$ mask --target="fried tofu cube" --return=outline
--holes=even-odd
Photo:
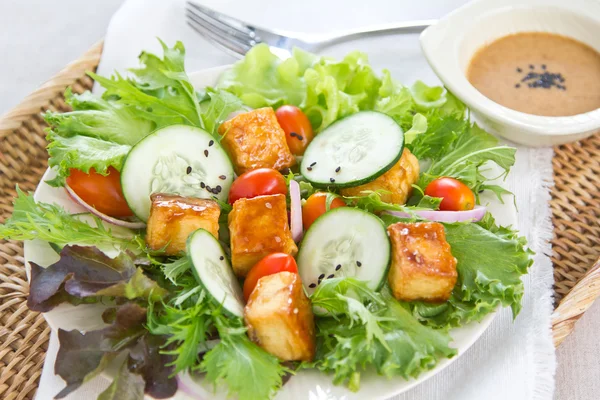
[[[266,351],[284,361],[312,361],[315,354],[315,337],[314,318],[310,301],[304,292],[300,278],[297,274],[285,271],[261,278],[253,291],[245,308],[245,319],[250,339],[256,343]]]
[[[412,192],[412,185],[418,181],[419,175],[419,164],[417,159],[409,150],[405,148],[399,161],[388,171],[374,180],[365,184],[358,186],[341,190],[342,195],[347,196],[363,196],[368,195],[362,191],[373,191],[382,190],[386,192],[381,194],[381,200],[388,203],[399,204],[405,204]]]
[[[394,297],[399,300],[409,301],[420,300],[435,302],[447,301],[457,281],[456,258],[452,255],[450,246],[446,239],[443,225],[437,222],[415,223],[399,223],[388,226],[388,231],[392,245],[392,262],[388,278]]]
[[[298,249],[291,235],[288,223],[286,200],[285,194],[260,196],[248,199],[244,198],[235,201],[233,208],[228,217],[228,222],[231,241],[231,252],[232,266],[237,276],[245,277],[250,269],[260,260],[271,253],[280,252],[295,255]]]
[[[186,242],[189,235],[197,229],[202,228],[208,231],[218,238],[220,208],[218,204],[211,200],[156,193],[151,196],[151,208],[147,226],[146,243],[153,250],[164,250],[166,255],[175,255],[186,250]]]
[[[287,144],[285,133],[279,124],[273,109],[269,107],[265,107],[241,114],[221,124],[218,131],[223,137],[221,143],[228,153],[233,163],[235,171],[238,175],[250,170],[264,167],[279,170],[295,165],[295,159]]]

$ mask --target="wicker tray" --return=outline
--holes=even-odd
[[[553,162],[555,184],[551,203],[555,233],[552,243],[554,268],[556,302],[560,301],[553,317],[554,342],[557,347],[573,329],[576,322],[600,293],[600,155],[600,135],[577,143],[556,147]],[[47,167],[47,158],[44,128],[45,124],[39,114],[46,109],[68,110],[62,95],[68,85],[77,93],[91,88],[93,82],[84,73],[97,67],[102,51],[102,43],[99,43],[28,97],[18,106],[0,119],[0,223],[10,216],[17,182],[25,191],[33,191]],[[16,242],[0,240],[0,398],[5,400],[32,399],[36,390],[48,344],[50,331],[41,314],[29,311],[25,305],[29,289],[25,273],[22,244]]]

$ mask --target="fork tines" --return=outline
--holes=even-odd
[[[242,56],[254,45],[261,42],[256,31],[256,27],[250,25],[240,20],[225,15],[188,0],[186,8],[187,24],[214,44],[229,53],[237,57]]]

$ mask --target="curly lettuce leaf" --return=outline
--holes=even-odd
[[[400,376],[405,378],[414,377],[434,367],[440,358],[454,356],[457,351],[449,346],[451,338],[445,331],[435,330],[421,324],[412,314],[385,291],[381,294],[370,290],[365,283],[351,278],[342,279],[334,278],[323,282],[310,298],[313,304],[335,316],[317,319],[317,353],[315,361],[305,366],[315,367],[325,372],[332,373],[334,384],[346,383],[353,392],[359,389],[361,373],[371,364],[379,374],[387,377]]]
[[[531,256],[533,252],[527,248],[525,238],[519,237],[517,232],[509,227],[498,226],[489,212],[483,220],[477,223],[465,223],[445,224],[446,238],[451,247],[452,254],[457,260],[458,281],[448,302],[441,304],[433,304],[421,302],[413,302],[409,303],[414,315],[423,322],[437,328],[456,327],[474,321],[479,321],[499,306],[511,307],[513,316],[517,316],[521,308],[521,301],[524,289],[521,279],[533,262]],[[400,220],[388,215],[385,220],[389,224]]]
[[[132,146],[152,131],[154,126],[151,122],[140,117],[135,107],[125,105],[119,102],[106,100],[93,95],[89,91],[82,94],[73,94],[69,87],[65,92],[65,102],[72,107],[74,111],[62,113],[48,111],[44,114],[44,118],[54,133],[53,137],[58,136],[68,138],[75,136],[82,136],[94,138],[116,144]]]
[[[0,225],[0,239],[29,240],[37,239],[55,244],[61,247],[70,244],[78,244],[86,246],[95,246],[100,245],[113,246],[119,248],[127,248],[136,244],[138,237],[132,233],[124,235],[105,227],[100,219],[94,217],[91,224],[86,223],[76,215],[69,214],[62,207],[45,203],[36,203],[32,195],[28,195],[17,187],[17,196],[14,200],[14,210],[12,216]]]
[[[497,138],[481,129],[476,123],[472,125],[467,121],[455,116],[436,117],[428,118],[429,125],[426,132],[416,136],[412,142],[406,145],[420,161],[426,159],[431,161],[430,166],[422,173],[417,185],[423,189],[432,181],[439,177],[447,176],[456,178],[467,185],[477,194],[483,190],[492,190],[500,197],[508,192],[488,183],[490,179],[483,173],[490,163],[495,164],[503,171],[503,175],[507,175],[515,160],[516,148],[500,145]]]
[[[381,82],[370,66],[364,53],[352,52],[339,62],[294,48],[291,58],[283,60],[272,53],[266,45],[262,44],[251,49],[244,58],[221,76],[218,87],[229,91],[237,96],[247,105],[254,108],[269,106],[277,107],[283,104],[293,104],[302,107],[316,130],[322,130],[337,119],[364,109],[372,109],[377,99]]]
[[[176,373],[196,366],[201,362],[199,347],[204,344],[214,329],[213,325],[213,310],[209,301],[206,301],[206,295],[196,286],[187,290],[182,290],[169,304],[161,305],[149,305],[148,312],[148,330],[153,334],[167,337],[165,344],[169,349],[164,353],[171,355],[174,359],[173,364]]]
[[[47,147],[49,158],[48,162],[50,167],[54,167],[57,172],[57,177],[53,180],[45,181],[52,186],[57,187],[64,186],[65,177],[69,176],[72,168],[88,173],[92,168],[96,172],[104,175],[108,174],[108,168],[112,167],[120,171],[125,157],[132,147],[86,136],[79,136],[65,137],[57,135],[54,131],[50,131],[47,136],[48,145]]]
[[[304,79],[306,83],[306,96],[304,102],[300,105],[317,131],[322,130],[338,119],[365,109],[372,109],[377,99],[381,82],[369,64],[366,54],[356,51],[350,53],[338,62],[323,57],[311,67],[304,72]]]
[[[199,370],[205,373],[208,381],[216,385],[225,384],[228,390],[229,395],[234,395],[241,400],[267,399],[272,398],[282,384],[282,377],[291,371],[281,365],[278,358],[266,352],[247,337],[242,321],[227,319],[216,313],[215,322],[221,341],[212,349],[205,354]]]
[[[139,116],[146,120],[154,122],[156,128],[173,124],[182,124],[196,126],[202,126],[201,114],[196,92],[185,71],[184,66],[185,49],[182,43],[178,42],[170,49],[164,42],[160,41],[164,55],[162,59],[151,53],[143,52],[140,56],[141,68],[130,70],[134,77],[130,79],[117,73],[111,78],[102,77],[92,73],[88,74],[107,90],[103,95],[103,99],[116,99],[119,103],[135,108]]]
[[[306,84],[303,77],[305,70],[313,64],[319,58],[298,49],[294,49],[292,57],[283,60],[272,53],[267,45],[259,44],[250,50],[243,59],[234,64],[233,68],[223,73],[219,79],[217,87],[229,91],[241,99],[243,103],[253,108],[258,108],[268,106],[277,107],[284,104],[300,105],[304,102],[306,95]]]
[[[223,90],[207,88],[206,93],[207,101],[202,103],[201,104],[202,111],[201,116],[203,128],[216,137],[221,138],[222,136],[218,134],[218,129],[221,123],[225,121],[232,112],[238,111],[243,109],[243,103],[239,98],[232,94]]]
[[[131,257],[124,252],[111,259],[95,247],[65,246],[60,253],[60,260],[46,268],[41,267],[35,263],[31,262],[31,276],[30,293],[27,300],[28,307],[33,311],[47,312],[60,303],[59,299],[66,299],[67,295],[79,298],[109,296],[130,299],[140,298],[155,301],[165,296],[167,292],[144,274],[142,269],[135,266]]]

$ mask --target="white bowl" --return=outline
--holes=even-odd
[[[422,33],[420,39],[423,51],[429,63],[446,87],[471,108],[478,120],[488,129],[514,142],[532,146],[555,145],[583,139],[600,130],[600,109],[572,116],[556,117],[537,116],[516,111],[498,104],[481,94],[466,78],[466,71],[470,60],[478,49],[501,37],[515,33],[532,31],[554,33],[574,38],[600,51],[600,2],[589,0],[479,0],[466,5],[448,15]]]

